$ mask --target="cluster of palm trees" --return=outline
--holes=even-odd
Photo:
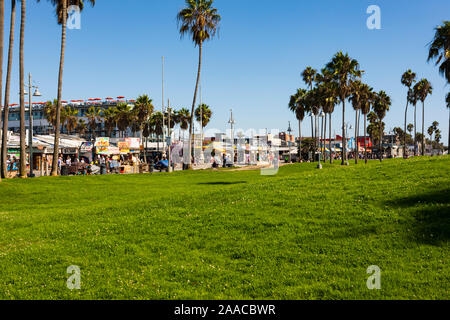
[[[52,176],[57,176],[57,165],[59,146],[59,139],[61,123],[63,71],[64,67],[65,46],[66,38],[66,25],[68,14],[68,7],[71,5],[78,5],[81,10],[84,8],[84,2],[89,2],[93,7],[95,4],[95,0],[48,0],[54,6],[57,19],[57,23],[61,26],[61,40],[60,63],[58,79],[58,93],[56,102],[55,119],[55,132],[54,149],[52,171]],[[24,179],[27,175],[26,170],[25,115],[24,58],[25,24],[26,22],[26,0],[20,0],[21,4],[20,38],[19,41],[19,70],[20,92],[20,161],[19,176]],[[6,78],[4,107],[3,128],[4,133],[8,132],[8,112],[12,64],[15,33],[16,0],[11,0],[11,7],[10,30],[8,60],[7,74]],[[3,46],[5,0],[0,0],[0,102],[1,98],[3,73]],[[7,167],[6,163],[7,153],[7,140],[6,133],[2,135],[1,162],[1,175],[3,178],[7,177]],[[71,122],[69,126],[73,126]]]
[[[317,150],[320,141],[324,141],[327,133],[327,123],[328,121],[329,149],[331,153],[331,129],[332,118],[336,105],[342,103],[342,165],[348,164],[347,159],[345,112],[346,102],[349,101],[356,112],[355,127],[355,137],[358,142],[360,116],[364,114],[364,138],[366,134],[366,122],[368,114],[372,111],[372,115],[380,128],[384,128],[383,120],[391,104],[391,99],[384,91],[376,92],[369,86],[360,81],[363,73],[357,60],[342,52],[337,52],[320,72],[308,66],[300,75],[309,89],[298,89],[296,93],[290,97],[289,109],[294,112],[299,123],[300,141],[301,147],[301,124],[307,114],[311,117],[312,136],[314,141],[314,150]],[[326,115],[322,119],[322,129],[319,134],[318,118],[322,113]],[[378,130],[379,142],[381,146],[382,130]],[[358,150],[356,150],[354,159],[357,164],[358,158]],[[367,162],[367,149],[365,145],[365,157]]]

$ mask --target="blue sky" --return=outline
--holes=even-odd
[[[348,0],[342,1],[258,0],[216,0],[215,5],[223,16],[218,38],[206,44],[202,82],[203,101],[212,107],[214,114],[209,128],[226,129],[230,108],[233,108],[238,128],[275,128],[286,130],[288,120],[297,132],[295,116],[287,108],[289,97],[298,88],[304,86],[300,78],[301,71],[307,66],[321,69],[337,51],[343,50],[359,61],[365,74],[362,80],[378,90],[384,90],[392,97],[393,105],[385,120],[387,129],[403,125],[406,90],[400,83],[401,74],[409,68],[432,82],[435,93],[426,101],[426,127],[434,120],[438,120],[446,143],[448,131],[448,114],[443,99],[450,88],[439,74],[433,63],[427,64],[427,45],[434,35],[433,28],[449,17],[450,5],[449,0],[413,1],[408,0],[382,1]],[[127,1],[109,0],[98,0],[95,8],[88,7],[82,13],[82,30],[68,30],[63,95],[64,100],[125,96],[131,99],[143,93],[149,94],[157,107],[161,106],[161,55],[166,57],[166,96],[176,108],[191,107],[198,57],[198,52],[189,39],[180,40],[177,27],[176,14],[185,5],[183,0],[158,1],[138,0]],[[56,98],[60,42],[60,31],[51,6],[46,2],[27,1],[27,21],[25,43],[25,70],[32,73],[34,82],[38,84],[45,100]],[[368,30],[366,8],[373,4],[381,7],[382,30]],[[18,41],[20,14],[18,9],[16,29],[17,35],[11,98],[11,103],[18,102]],[[333,125],[337,132],[341,117],[341,108],[337,106]],[[349,108],[346,117],[350,123],[354,121],[354,113]],[[303,131],[310,132],[309,121],[305,121]],[[6,16],[9,20],[9,1],[6,1]],[[8,34],[9,21],[6,21],[5,42]],[[408,120],[412,123],[412,112]]]

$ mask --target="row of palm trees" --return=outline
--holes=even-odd
[[[63,106],[61,110],[60,121],[61,129],[65,128],[68,134],[77,133],[82,137],[89,133],[91,139],[95,139],[99,124],[103,123],[107,137],[111,137],[113,132],[117,128],[120,136],[124,137],[129,129],[135,134],[139,132],[143,137],[147,138],[153,135],[159,137],[163,135],[163,129],[169,127],[169,118],[170,120],[170,128],[173,129],[177,124],[185,132],[189,127],[191,115],[188,109],[184,108],[177,110],[170,109],[163,114],[163,112],[154,110],[153,102],[148,95],[140,95],[133,106],[126,103],[120,103],[115,106],[106,108],[91,106],[82,117],[77,109],[69,105]],[[195,118],[201,124],[203,128],[207,126],[211,119],[212,115],[211,107],[205,104],[200,104],[195,111]],[[48,123],[52,125],[55,132],[56,130],[56,120],[57,100],[47,102],[43,110]]]
[[[327,133],[327,123],[328,121],[329,147],[331,153],[331,130],[332,118],[336,105],[342,103],[342,136],[343,140],[342,165],[348,164],[347,159],[345,112],[346,102],[350,102],[356,112],[355,127],[355,137],[358,142],[360,115],[364,115],[364,136],[366,136],[367,124],[367,116],[372,110],[380,128],[384,126],[383,120],[391,105],[391,99],[384,91],[376,92],[369,86],[361,82],[361,78],[364,72],[360,70],[360,66],[357,60],[342,52],[337,52],[320,72],[308,66],[301,74],[303,80],[309,89],[298,89],[296,93],[290,97],[289,109],[294,112],[299,123],[300,141],[301,147],[301,124],[308,114],[311,118],[312,135],[314,142],[314,149],[316,150],[320,141],[324,141]],[[318,133],[318,117],[322,112],[326,115],[322,119],[322,131]],[[358,163],[358,151],[355,151],[355,162]],[[367,149],[365,145],[365,157],[367,162]],[[330,162],[334,161],[330,156]],[[379,142],[381,147],[381,136]]]

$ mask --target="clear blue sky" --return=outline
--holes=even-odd
[[[410,67],[421,77],[429,78],[434,87],[434,94],[426,101],[426,127],[434,120],[438,120],[446,143],[448,131],[448,114],[443,99],[450,88],[432,63],[427,64],[427,45],[434,35],[433,27],[450,18],[450,0],[417,1],[403,0],[381,0],[311,1],[289,0],[272,1],[264,0],[216,0],[215,5],[223,17],[219,37],[206,44],[202,82],[204,102],[212,106],[214,114],[210,127],[226,129],[230,108],[234,109],[238,128],[278,128],[285,131],[289,120],[298,131],[295,117],[287,110],[288,96],[304,85],[299,77],[301,72],[307,65],[319,69],[339,50],[345,51],[358,60],[366,73],[362,79],[377,90],[383,89],[392,97],[393,105],[386,119],[387,129],[403,124],[406,90],[400,83],[401,74]],[[161,55],[166,58],[166,96],[174,107],[191,107],[197,64],[197,50],[189,39],[180,40],[175,14],[185,5],[183,0],[158,1],[138,0],[127,1],[109,0],[98,0],[95,9],[87,6],[82,15],[82,30],[68,30],[63,93],[64,100],[125,96],[131,99],[143,93],[149,94],[157,107],[161,106]],[[40,86],[43,100],[56,98],[60,40],[60,31],[52,8],[45,0],[39,4],[29,0],[27,4],[27,20],[25,44],[25,70],[33,74],[33,80]],[[372,4],[380,5],[382,15],[382,30],[368,30],[366,8]],[[18,101],[18,41],[16,41],[11,103]],[[337,107],[334,117],[334,129],[340,126],[341,108]],[[350,123],[355,120],[350,107],[346,115]],[[16,30],[18,39],[20,13],[18,9]],[[309,122],[304,122],[304,132],[310,132]],[[9,1],[6,1],[6,16],[9,20]],[[9,21],[7,21],[5,41],[7,40]],[[412,112],[408,120],[412,123]]]

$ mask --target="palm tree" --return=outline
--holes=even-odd
[[[375,96],[373,89],[366,84],[362,84],[361,91],[361,104],[360,108],[361,112],[364,116],[364,143],[365,163],[367,164],[368,160],[367,147],[367,116],[371,110],[371,107],[373,103]]]
[[[417,111],[418,93],[418,89],[416,84],[408,93],[408,98],[409,102],[413,107],[414,105],[414,123],[413,127],[414,131],[414,156],[418,155],[417,154],[417,132],[416,127],[417,129]]]
[[[78,121],[78,110],[69,106],[68,105],[65,109],[64,107],[65,119],[65,126],[68,134],[70,135],[76,128]],[[63,125],[64,127],[64,122]]]
[[[43,112],[44,112],[44,116],[49,124],[51,124],[54,129],[55,129],[56,123],[56,110],[57,100],[52,101],[49,101],[45,104]]]
[[[139,96],[136,101],[134,111],[137,119],[138,125],[141,135],[142,137],[142,133],[144,126],[144,124],[147,123],[150,116],[153,112],[154,108],[152,101],[148,95],[144,94],[144,95]]]
[[[432,137],[435,129],[434,128],[433,126],[430,126],[427,131],[427,132],[430,137],[430,141],[432,141]]]
[[[352,93],[350,97],[350,101],[352,104],[353,108],[355,111],[355,149],[354,154],[355,160],[355,164],[358,164],[359,145],[358,142],[358,133],[359,129],[358,122],[358,115],[360,108],[361,110],[362,94],[362,85],[361,81],[357,80],[351,83],[351,85]]]
[[[338,52],[327,65],[326,68],[334,75],[334,80],[337,84],[337,90],[338,96],[342,104],[342,138],[343,144],[342,161],[342,165],[348,165],[346,152],[347,150],[346,142],[345,125],[345,103],[346,99],[350,96],[351,92],[351,81],[361,77],[362,73],[359,69],[359,64],[357,60],[350,58],[346,52],[345,56],[342,52]]]
[[[116,126],[116,113],[115,108],[111,107],[110,107],[107,109],[102,110],[102,118],[104,122],[107,136],[110,137],[111,137],[113,131]]]
[[[179,31],[182,37],[187,34],[190,34],[194,45],[199,47],[199,57],[197,77],[192,106],[189,134],[189,155],[192,155],[193,114],[196,103],[198,88],[200,79],[202,60],[202,52],[203,44],[208,40],[214,37],[218,28],[221,18],[216,8],[212,7],[213,3],[213,0],[186,0],[186,7],[179,12],[177,18],[180,27]],[[192,167],[192,159],[189,165],[190,170]]]
[[[88,126],[85,121],[86,120],[80,119],[79,120],[76,129],[76,130],[81,137],[84,136],[88,128]]]
[[[379,140],[379,147],[380,163],[382,160],[382,155],[381,151],[382,145],[382,140],[383,132],[382,127],[383,127],[382,123],[387,111],[389,111],[391,104],[391,100],[389,96],[383,91],[380,91],[376,96],[374,106],[373,106],[375,114],[377,115],[379,123],[379,135],[380,133]]]
[[[191,116],[191,115],[188,109],[184,108],[183,108],[178,111],[178,115],[179,119],[180,127],[183,131],[183,139],[184,137],[184,132],[189,128],[189,124]]]
[[[62,32],[61,37],[61,42],[60,63],[59,67],[58,88],[56,116],[56,127],[54,141],[54,149],[51,176],[57,176],[57,166],[59,151],[60,123],[61,125],[61,115],[62,103],[61,105],[62,95],[63,74],[64,66],[65,51],[66,37],[66,28],[68,13],[68,7],[69,1],[71,5],[78,5],[82,11],[84,4],[84,0],[49,0],[56,8],[56,12],[57,20],[58,24],[61,25]],[[86,0],[93,6],[95,5],[95,0]],[[36,0],[39,2],[41,0]]]
[[[301,74],[301,76],[306,85],[309,86],[309,90],[312,91],[312,88],[313,84],[316,80],[317,74],[317,70],[312,68],[313,67],[308,66]],[[311,135],[314,140],[314,145],[316,146],[317,141],[316,140],[317,128],[315,130],[315,125],[317,126],[317,118],[315,118],[314,124],[313,121],[313,113],[310,113],[311,121],[311,131],[312,135]]]
[[[26,137],[25,124],[25,116],[24,85],[24,47],[25,25],[26,4],[25,0],[21,0],[21,18],[20,33],[19,56],[19,63],[20,85],[20,170],[19,174],[20,178],[26,178],[26,145],[25,141]]]
[[[205,104],[200,104],[195,111],[195,117],[197,121],[201,123],[202,128],[205,128],[210,121],[212,114],[211,107]]]
[[[290,110],[290,111],[294,112],[299,123],[299,152],[300,154],[299,159],[299,163],[302,159],[302,135],[301,124],[305,117],[305,103],[304,105],[305,98],[307,94],[307,90],[303,89],[298,89],[296,93],[290,97],[290,100],[288,106]]]
[[[91,140],[95,140],[96,137],[97,123],[102,120],[102,116],[101,114],[102,112],[100,108],[96,108],[95,106],[91,106],[87,111],[85,115],[87,118],[87,126],[89,129],[91,136]]]
[[[116,106],[115,111],[115,119],[117,126],[118,130],[122,133],[122,137],[125,137],[125,133],[131,123],[131,114],[132,108],[126,103],[120,103]]]
[[[4,37],[4,13],[5,5],[4,0],[0,0],[0,116],[2,111],[1,109],[2,93],[3,70],[3,57]],[[7,131],[4,131],[5,135]],[[1,181],[1,175],[0,177],[0,183]]]
[[[446,105],[449,110],[449,126],[448,143],[448,150],[450,151],[450,92],[449,92],[446,97]],[[450,154],[450,152],[448,153]]]
[[[410,124],[407,125],[407,130],[410,134],[412,137],[412,132],[414,128],[414,125],[410,123]]]
[[[150,131],[154,133],[157,137],[157,149],[159,152],[159,142],[162,135],[163,135],[163,131],[164,127],[163,122],[164,116],[162,112],[159,111],[152,114],[150,121],[151,130]]]
[[[422,102],[422,150],[422,156],[426,155],[425,154],[425,133],[424,129],[425,123],[424,125],[425,120],[424,116],[425,112],[425,108],[424,103],[427,97],[432,94],[433,89],[431,83],[426,79],[422,79],[416,84],[415,88],[415,92],[416,91],[418,95],[418,99]]]
[[[444,21],[443,24],[435,28],[435,34],[434,38],[430,44],[429,48],[429,52],[428,61],[432,60],[436,60],[436,65],[440,64],[439,69],[440,74],[444,76],[449,84],[450,82],[450,21]]]
[[[16,6],[16,0],[11,0],[11,7],[10,28],[9,45],[8,60],[7,73],[5,87],[5,99],[3,115],[3,133],[7,133],[8,129],[9,105],[9,98],[10,90],[11,76],[13,56],[14,42]],[[7,163],[6,165],[7,157],[7,134],[3,134],[2,137],[1,162],[1,177],[6,179],[7,175]]]
[[[405,133],[404,138],[403,144],[404,142],[404,158],[408,157],[407,153],[406,144],[406,140],[407,120],[407,114],[409,102],[409,98],[408,98],[410,94],[412,85],[414,84],[416,78],[416,74],[409,69],[402,75],[401,82],[402,84],[408,88],[407,100],[406,104],[405,115],[404,129]]]

